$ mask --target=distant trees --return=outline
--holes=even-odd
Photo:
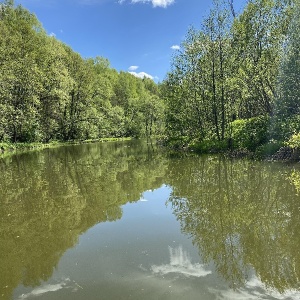
[[[179,50],[172,59],[171,70],[159,86],[147,78],[140,79],[126,72],[118,72],[111,68],[108,60],[101,57],[84,59],[69,47],[47,34],[36,17],[21,6],[15,7],[13,1],[4,1],[0,6],[0,141],[21,142],[84,139],[130,136],[138,137],[163,134],[170,140],[176,140],[183,144],[213,144],[223,148],[247,144],[252,150],[269,139],[284,140],[300,132],[299,68],[299,0],[248,0],[243,11],[239,15],[234,11],[233,1],[215,0],[214,5],[200,29],[190,28]],[[259,127],[264,137],[256,137],[258,131],[252,125],[258,120],[264,120]],[[247,135],[247,143],[237,134],[246,128],[252,128]]]
[[[0,142],[29,142],[38,141],[47,142],[53,140],[91,139],[103,137],[138,136],[157,134],[163,131],[164,105],[159,95],[158,86],[150,79],[141,79],[124,72],[119,73],[110,67],[109,61],[104,58],[84,59],[69,47],[52,37],[48,36],[35,16],[21,6],[14,7],[14,1],[4,1],[0,6]]]

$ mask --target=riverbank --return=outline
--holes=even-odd
[[[122,138],[102,138],[98,139],[82,140],[76,140],[64,142],[57,141],[53,141],[48,143],[41,143],[37,142],[33,143],[0,143],[0,157],[11,155],[22,152],[41,150],[50,148],[54,148],[63,146],[80,144],[89,143],[104,142],[123,141],[133,139],[131,138],[126,137]]]
[[[233,148],[230,141],[208,141],[200,143],[199,142],[193,143],[184,142],[183,140],[166,140],[161,141],[161,144],[172,151],[179,152],[191,152],[195,153],[199,155],[204,154],[221,154],[227,157],[231,158],[235,158],[239,159],[244,158],[261,161],[274,161],[289,162],[293,163],[296,162],[300,162],[300,150],[297,145],[297,147],[293,147],[293,144],[277,141],[271,141],[262,145],[248,149],[247,147]]]

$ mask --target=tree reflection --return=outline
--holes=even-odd
[[[138,201],[145,190],[160,188],[165,170],[165,160],[156,152],[149,149],[145,143],[139,142],[121,143],[92,144],[79,146],[71,146],[14,156],[0,161],[0,272],[1,276],[0,287],[0,296],[4,299],[10,299],[14,288],[21,284],[28,286],[37,286],[42,281],[50,278],[61,257],[66,250],[77,243],[79,235],[98,222],[114,221],[122,217],[122,205],[130,201]]]
[[[172,161],[168,169],[169,183],[173,188],[173,192],[169,200],[176,216],[181,223],[183,232],[189,234],[198,248],[204,262],[214,262],[216,269],[222,277],[228,281],[233,288],[243,286],[253,269],[264,284],[281,292],[288,289],[299,288],[300,268],[300,254],[299,250],[300,240],[299,234],[300,228],[300,218],[299,209],[300,198],[297,192],[297,184],[293,184],[292,179],[296,179],[295,171],[290,167],[279,164],[261,163],[243,160],[233,161],[224,160],[219,157],[203,157],[199,158],[190,158],[183,161]]]

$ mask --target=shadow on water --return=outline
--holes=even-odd
[[[0,161],[0,275],[0,296],[4,299],[11,299],[12,292],[20,284],[27,286],[38,286],[41,282],[50,278],[61,257],[67,249],[77,244],[79,236],[88,229],[98,223],[119,220],[122,216],[122,205],[139,200],[142,193],[146,190],[158,188],[162,185],[165,167],[163,158],[152,148],[150,149],[144,142],[132,141],[132,142],[93,144],[63,147],[13,156]]]

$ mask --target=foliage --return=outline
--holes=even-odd
[[[297,0],[294,5],[292,17],[285,43],[282,52],[281,66],[279,76],[277,92],[275,115],[274,120],[275,124],[275,134],[284,140],[289,138],[293,133],[299,132],[300,100],[300,85],[299,81],[300,67],[300,54],[299,50],[300,46],[300,2]]]
[[[208,16],[204,21],[201,29],[190,28],[180,49],[172,60],[172,68],[162,86],[163,96],[166,103],[166,133],[172,139],[179,139],[183,135],[196,143],[202,152],[211,147],[209,143],[221,142],[229,139],[227,147],[242,148],[253,150],[270,139],[282,140],[292,134],[299,126],[297,109],[292,110],[296,113],[292,116],[281,113],[287,109],[287,102],[289,107],[298,105],[299,61],[299,12],[294,11],[294,6],[299,5],[299,1],[257,0],[248,0],[241,14],[235,14],[232,4],[228,1],[216,0]],[[272,117],[272,126],[268,127],[268,117]],[[277,89],[278,79],[281,87]],[[234,142],[233,146],[230,139]]]
[[[300,133],[299,133],[292,135],[289,139],[289,140],[285,142],[285,145],[293,149],[300,149]]]
[[[284,145],[283,142],[273,140],[270,141],[257,147],[255,153],[255,157],[260,159],[264,159],[270,157],[278,151]]]
[[[208,139],[200,142],[194,142],[190,143],[189,147],[194,151],[198,153],[203,153],[201,154],[210,153],[217,153],[226,151],[227,148],[228,150],[228,144],[226,140],[222,140],[222,141]]]
[[[194,28],[190,28],[178,54],[173,59],[172,71],[168,75],[164,83],[164,89],[167,106],[167,133],[173,137],[177,137],[181,135],[185,135],[189,136],[193,139],[197,138],[201,141],[207,138],[208,136],[218,140],[224,139],[231,113],[230,106],[231,101],[227,78],[231,72],[231,67],[229,63],[231,54],[229,24],[230,24],[229,10],[226,7],[223,11],[222,6],[216,5],[204,23],[204,30],[197,30]]]
[[[300,115],[296,114],[295,114],[285,118],[282,118],[277,115],[275,115],[272,119],[271,130],[271,134],[273,138],[278,140],[285,141],[291,137],[294,134],[300,131]]]
[[[235,13],[232,1],[216,0],[200,29],[190,27],[179,51],[173,57],[170,71],[164,81],[158,85],[148,78],[140,79],[126,72],[118,72],[110,67],[109,61],[102,57],[84,59],[69,47],[47,34],[35,16],[21,6],[14,7],[14,1],[5,1],[0,4],[0,142],[41,142],[95,139],[106,137],[139,137],[164,134],[175,147],[191,146],[203,152],[228,148],[246,148],[252,151],[272,138],[279,141],[287,140],[300,130],[299,80],[300,68],[299,50],[300,6],[299,0],[249,0],[239,15]],[[271,127],[266,126],[268,117],[272,118]]]
[[[238,105],[237,110],[239,117],[246,118],[267,114],[271,115],[273,110],[277,78],[279,70],[281,49],[286,33],[290,17],[289,10],[289,5],[275,0],[253,0],[248,2],[244,10],[239,17],[235,20],[232,28],[233,36],[232,44],[234,48],[234,52],[236,68],[234,76],[234,81],[238,84],[240,92],[240,96],[236,104]]]
[[[260,117],[255,117],[248,119],[232,121],[231,126],[231,134],[230,138],[232,139],[233,144],[233,148],[245,148],[249,150],[255,150],[259,146],[267,142],[268,140],[269,117],[262,116]]]
[[[164,105],[159,95],[158,86],[150,79],[141,79],[124,72],[119,73],[111,68],[108,60],[101,57],[89,59],[84,59],[69,47],[47,34],[35,16],[21,6],[15,7],[13,1],[4,1],[0,6],[0,142],[49,142],[55,140],[65,141],[79,139],[94,139],[106,137],[139,136],[149,136],[158,134],[164,129]]]

